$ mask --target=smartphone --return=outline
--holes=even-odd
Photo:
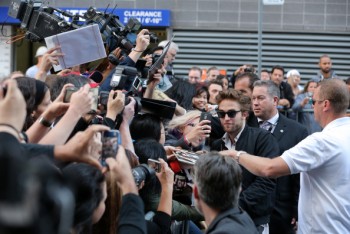
[[[64,101],[65,103],[69,103],[71,98],[71,96],[74,92],[78,91],[78,88],[74,87],[67,87],[65,92]]]
[[[207,120],[212,121],[212,115],[208,112],[202,112],[200,118],[200,122],[203,120]]]
[[[104,106],[107,107],[107,105],[109,97],[109,92],[105,91],[101,91],[99,97],[99,104]]]
[[[161,165],[159,161],[157,160],[152,159],[148,159],[148,163],[147,161],[149,167],[154,169],[155,171],[155,172],[159,173],[161,170]]]
[[[118,150],[118,146],[121,142],[120,133],[118,130],[109,130],[102,133],[102,148],[101,163],[104,167],[106,165],[105,160],[110,157],[115,158],[117,158],[116,157]]]
[[[93,101],[91,105],[91,110],[92,112],[96,112],[97,111],[98,103],[98,93],[99,89],[97,88],[90,88],[89,92],[92,93]]]

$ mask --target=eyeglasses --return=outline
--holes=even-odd
[[[229,118],[235,118],[235,117],[237,113],[241,112],[241,110],[230,110],[226,112],[225,111],[217,110],[216,112],[219,118],[225,118],[226,114],[227,114]]]
[[[316,100],[312,99],[312,105],[315,105],[316,102],[321,102],[325,100]]]

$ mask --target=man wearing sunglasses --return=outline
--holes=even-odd
[[[247,152],[253,153],[254,152],[263,157],[271,158],[279,154],[279,150],[278,143],[271,133],[263,129],[250,127],[245,123],[251,104],[250,97],[243,95],[240,91],[232,90],[234,91],[223,92],[219,93],[217,98],[218,104],[217,113],[225,133],[223,137],[213,142],[211,150],[215,150],[219,151],[223,150],[232,149],[236,150],[241,154]],[[242,191],[239,198],[239,206],[249,214],[260,233],[268,233],[268,224],[270,220],[270,215],[274,204],[275,180],[252,175],[248,170],[242,168],[242,173],[243,177],[242,184]]]
[[[286,151],[279,157],[271,159],[259,157],[246,153],[240,153],[235,150],[231,150],[220,153],[232,157],[238,161],[241,165],[256,175],[267,177],[278,177],[291,174],[301,173],[300,180],[300,192],[298,210],[298,234],[317,233],[350,233],[350,201],[349,197],[350,185],[350,146],[349,142],[350,136],[350,118],[346,116],[346,111],[349,104],[349,93],[345,84],[342,80],[335,79],[327,79],[320,82],[313,95],[314,105],[313,104],[315,120],[323,127],[322,132],[317,132],[311,135],[292,148]]]

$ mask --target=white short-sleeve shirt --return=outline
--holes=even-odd
[[[325,233],[350,233],[350,117],[343,117],[335,120],[328,124],[322,132],[318,132],[311,135],[289,150],[285,151],[281,157],[287,164],[292,174],[300,173],[300,189],[298,213],[298,234]]]

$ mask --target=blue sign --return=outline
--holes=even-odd
[[[126,24],[130,18],[137,18],[141,23],[143,27],[170,27],[170,10],[160,9],[115,9],[114,12],[115,15],[119,16],[120,20],[123,24]],[[0,24],[20,24],[20,21],[11,17],[7,15],[8,11],[8,7],[0,7]],[[67,11],[73,14],[77,14],[82,15],[87,11],[87,8],[59,8],[62,10]],[[108,9],[109,13],[113,9]],[[97,9],[103,11],[106,9]]]

